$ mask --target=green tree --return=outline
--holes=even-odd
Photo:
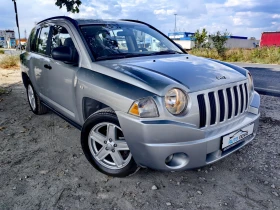
[[[197,48],[204,47],[206,40],[208,36],[207,33],[208,35],[208,33],[204,27],[201,32],[198,29],[195,33],[193,37],[195,41],[195,47]]]
[[[55,4],[61,9],[61,8],[65,6],[67,10],[67,12],[78,13],[79,13],[79,7],[82,3],[81,0],[56,0]]]
[[[223,32],[218,31],[215,33],[211,35],[210,36],[213,42],[213,45],[219,55],[220,56],[224,58],[225,56],[226,50],[227,50],[225,46],[225,44],[228,38],[231,34],[226,30],[226,31],[222,33]]]

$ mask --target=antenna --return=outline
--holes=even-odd
[[[25,40],[27,37],[26,30],[26,28],[24,32],[25,34]]]

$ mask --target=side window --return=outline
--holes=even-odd
[[[50,51],[51,49],[51,53],[53,49],[59,47],[66,46],[72,49],[73,55],[73,62],[76,63],[78,62],[79,58],[78,53],[71,37],[66,28],[62,26],[56,25],[55,25],[51,27],[52,29],[51,42]]]
[[[61,46],[65,46],[74,47],[74,44],[66,28],[63,27],[58,25],[54,25],[52,28],[51,48],[51,50],[52,52],[52,49]]]
[[[42,27],[40,32],[39,37],[37,40],[36,46],[36,50],[34,51],[38,51],[37,52],[42,54],[49,55],[48,48],[48,40],[50,28],[48,25],[46,25]]]

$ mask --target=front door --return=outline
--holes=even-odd
[[[76,61],[72,63],[68,63],[56,60],[55,60],[50,57],[49,65],[50,69],[48,72],[48,84],[49,90],[47,94],[49,101],[54,109],[70,119],[75,121],[76,117],[75,105],[76,104],[74,94],[75,93],[74,82],[75,76],[78,69],[78,59],[79,61],[78,53],[67,29],[64,27],[56,25],[51,26],[50,52],[53,48],[61,46],[67,46],[71,48],[76,54]]]

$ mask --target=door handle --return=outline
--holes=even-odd
[[[52,68],[50,65],[46,64],[43,66],[47,69],[51,70]]]

